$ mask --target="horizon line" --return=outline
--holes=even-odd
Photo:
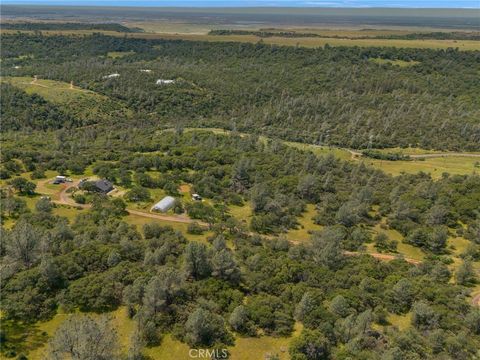
[[[286,5],[280,6],[251,5],[247,6],[206,6],[194,5],[162,6],[135,4],[137,5],[101,5],[91,4],[87,5],[77,4],[64,4],[34,3],[12,2],[1,1],[0,7],[5,5],[22,6],[53,7],[83,7],[87,8],[91,7],[108,8],[157,8],[180,9],[192,8],[197,9],[284,9],[354,9],[400,9],[404,10],[413,9],[430,9],[435,10],[439,9],[444,10],[469,9],[476,10],[480,10],[480,6],[476,7],[467,6],[461,7],[450,7],[410,6],[372,6],[368,5],[360,6],[338,6],[334,5],[330,6],[320,6],[310,5],[296,6],[294,5],[290,6]]]

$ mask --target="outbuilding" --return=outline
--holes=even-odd
[[[68,179],[64,176],[58,175],[53,182],[53,184],[61,184],[66,182],[67,180]]]
[[[171,196],[167,196],[153,206],[151,210],[154,211],[166,212],[170,209],[175,205],[175,198]]]

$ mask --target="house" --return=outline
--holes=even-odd
[[[154,211],[166,212],[170,209],[175,205],[175,198],[171,196],[167,196],[153,206],[151,210]]]
[[[97,191],[102,193],[106,194],[114,189],[113,184],[109,181],[105,179],[103,179],[94,182],[94,185]]]
[[[197,201],[201,201],[202,199],[202,197],[198,194],[194,193],[196,194],[192,194],[192,200]]]

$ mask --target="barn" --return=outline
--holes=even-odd
[[[167,196],[153,206],[151,210],[154,211],[166,212],[174,206],[175,202],[175,198],[171,196]]]

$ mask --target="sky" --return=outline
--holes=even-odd
[[[255,7],[259,6],[270,7],[346,7],[353,8],[384,7],[407,8],[480,8],[480,0],[136,0],[33,0],[2,0],[2,4],[24,4],[51,5],[118,6],[158,6],[199,7]]]

